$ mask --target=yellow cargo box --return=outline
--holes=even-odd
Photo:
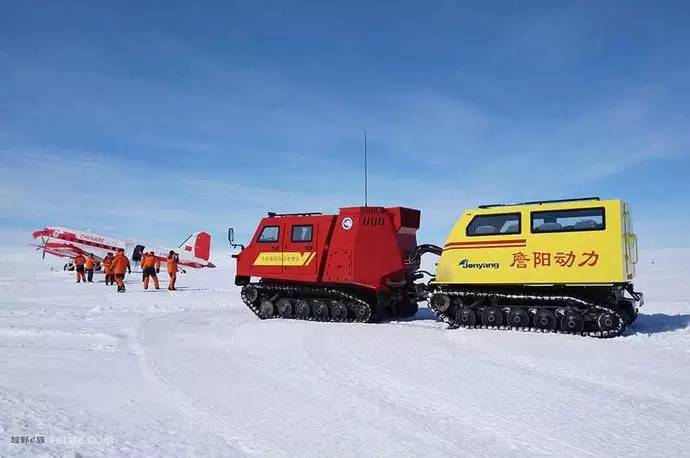
[[[466,211],[451,230],[438,264],[435,283],[440,284],[551,285],[619,284],[632,282],[637,258],[637,240],[632,228],[632,218],[629,206],[620,199],[603,200],[583,199],[515,204],[489,205]]]

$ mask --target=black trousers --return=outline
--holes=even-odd
[[[153,277],[153,278],[157,277],[155,267],[148,267],[143,269],[143,279],[145,279],[147,277]]]
[[[86,269],[87,281],[89,282],[93,282],[94,269]]]

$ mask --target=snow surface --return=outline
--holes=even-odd
[[[607,340],[559,335],[475,330],[448,330],[423,307],[413,320],[383,324],[344,324],[289,321],[260,321],[241,304],[229,260],[214,259],[222,267],[180,276],[178,292],[144,291],[136,274],[129,277],[127,294],[119,295],[97,275],[97,284],[74,284],[73,274],[62,272],[60,259],[42,260],[26,246],[0,248],[0,456],[232,456],[255,455],[288,456],[536,456],[681,456],[690,454],[690,250],[650,252],[640,260],[637,288],[646,293],[646,303],[637,322],[623,337]],[[13,444],[12,437],[44,437],[45,444]]]

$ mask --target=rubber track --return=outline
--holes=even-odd
[[[536,332],[578,335],[599,338],[610,338],[619,336],[626,330],[626,325],[622,315],[614,308],[598,305],[573,296],[510,294],[491,291],[455,290],[445,290],[440,287],[429,292],[427,298],[428,306],[436,316],[452,328],[482,329],[505,330],[513,330],[525,332]],[[478,297],[512,299],[527,299],[538,302],[547,303],[553,301],[557,301],[565,303],[573,303],[586,306],[590,310],[594,310],[611,313],[618,318],[618,328],[608,331],[594,331],[572,332],[560,330],[546,330],[534,327],[496,326],[488,326],[481,324],[477,324],[470,326],[464,326],[460,324],[452,317],[438,310],[432,303],[431,298],[434,294],[439,292],[450,296],[463,297]],[[499,304],[498,308],[503,308]]]
[[[334,296],[329,300],[340,299],[344,299],[366,305],[370,311],[370,319],[364,323],[371,322],[374,318],[374,311],[369,303],[355,296],[349,294],[337,289],[322,287],[296,286],[286,285],[250,284],[250,286],[258,289],[260,293],[268,291],[279,291],[288,292],[292,294],[299,293],[302,297],[294,298],[297,299],[312,295],[329,295]],[[283,319],[276,310],[273,317],[269,318],[265,318],[261,316],[260,311],[257,305],[251,303],[247,298],[245,293],[246,289],[243,287],[241,291],[241,296],[244,303],[259,319]],[[318,319],[312,315],[306,319],[293,316],[291,319],[310,321],[328,322],[333,321],[330,316],[326,319]],[[336,321],[342,323],[360,322],[353,318],[348,318],[345,320]],[[348,315],[354,313],[348,308],[349,312]],[[257,300],[257,304],[260,304],[260,300]]]

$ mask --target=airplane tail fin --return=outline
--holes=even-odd
[[[194,257],[208,261],[210,256],[211,235],[204,231],[191,234],[179,247],[183,251],[192,253]]]

